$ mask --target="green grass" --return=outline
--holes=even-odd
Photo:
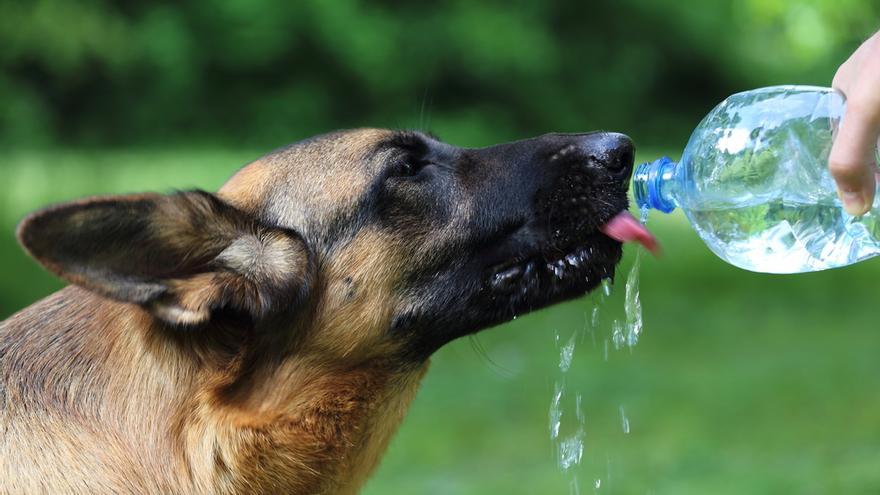
[[[622,317],[623,284],[633,254],[630,247],[613,294],[600,308],[602,322],[591,332],[584,329],[585,313],[591,311],[596,298],[585,298],[527,316],[469,339],[455,342],[439,352],[411,410],[381,466],[367,486],[365,494],[509,494],[568,493],[572,474],[558,471],[548,431],[548,410],[554,382],[559,376],[554,335],[584,332],[566,380],[569,393],[581,392],[586,416],[585,457],[576,471],[581,493],[593,493],[594,479],[602,479],[601,494],[775,494],[876,493],[880,488],[880,343],[877,287],[880,283],[880,260],[822,273],[783,277],[749,273],[734,268],[713,257],[679,215],[657,216],[649,224],[664,244],[664,257],[642,259],[641,288],[646,331],[633,350],[610,351],[606,362],[602,348],[613,319]],[[4,276],[0,282],[0,316],[4,316],[60,286],[18,251],[12,235],[15,222],[24,212],[47,203],[89,194],[193,187],[216,188],[229,174],[258,153],[196,150],[185,152],[46,152],[9,155],[2,159],[0,178],[12,191],[0,200],[0,263]],[[631,433],[623,434],[619,410],[622,405],[631,424]],[[490,359],[474,350],[478,343]],[[570,399],[564,411],[571,415]]]

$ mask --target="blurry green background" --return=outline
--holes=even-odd
[[[194,187],[213,189],[241,165],[276,146],[340,127],[375,126],[429,129],[455,145],[480,146],[552,131],[619,130],[635,138],[641,161],[679,152],[693,127],[711,107],[732,92],[765,85],[789,83],[828,85],[837,66],[878,26],[879,5],[862,0],[680,2],[671,0],[465,2],[225,0],[210,2],[0,1],[0,219],[0,318],[61,286],[19,251],[12,233],[22,214],[49,203],[86,195]],[[622,290],[633,254],[630,247],[612,296],[600,304],[595,295],[526,317],[443,349],[380,469],[366,487],[365,494],[575,493],[639,494],[878,493],[880,487],[880,336],[877,332],[880,260],[824,273],[782,277],[741,272],[713,257],[678,215],[652,217],[649,223],[666,247],[662,259],[644,259],[640,277],[646,331],[633,349],[603,351],[614,321],[622,319]],[[586,417],[583,461],[565,473],[558,468],[547,417],[555,381],[560,380],[556,334],[564,342],[573,334],[580,338],[566,382],[563,432],[573,430],[574,396],[580,393]],[[586,325],[595,303],[600,305],[600,324]],[[630,422],[630,433],[623,433],[622,415]]]

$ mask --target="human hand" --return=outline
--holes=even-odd
[[[846,96],[846,108],[843,123],[833,144],[829,159],[829,168],[837,184],[839,195],[847,212],[853,215],[860,215],[870,211],[873,202],[877,169],[875,155],[880,135],[880,31],[862,44],[838,69],[831,85]]]

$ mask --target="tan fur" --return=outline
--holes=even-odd
[[[241,208],[248,211],[253,211],[260,207],[266,197],[272,178],[272,168],[260,160],[256,160],[241,169],[230,178],[217,193],[220,197]]]
[[[272,282],[273,273],[292,273],[305,281],[304,254],[285,236],[269,231],[246,231],[233,221],[220,237],[204,238],[194,218],[181,217],[172,203],[163,203],[154,220],[170,245],[212,269],[162,281],[168,292],[159,302],[141,305],[115,301],[76,286],[68,287],[0,323],[0,492],[14,494],[51,493],[133,493],[222,494],[245,493],[355,494],[377,464],[413,398],[428,364],[400,361],[398,345],[385,332],[391,320],[405,242],[378,231],[362,230],[330,258],[318,259],[305,316],[294,321],[272,321],[273,328],[249,332],[209,321],[215,300],[261,300],[257,289]],[[368,148],[389,131],[367,130],[339,136],[337,143],[318,143],[296,156],[279,152],[247,165],[224,186],[219,196],[247,213],[263,208],[275,223],[299,230],[322,218],[302,218],[292,203],[328,204],[342,210],[352,206],[368,181],[368,173],[345,164],[365,160]],[[73,280],[63,265],[52,271],[103,294],[89,279]],[[202,326],[183,330],[165,327],[161,320]],[[268,198],[270,182],[286,181],[290,187],[274,187],[276,198]],[[199,251],[189,252],[187,246],[206,246]]]
[[[325,337],[314,341],[312,345],[323,346],[315,351],[347,359],[364,359],[377,355],[394,353],[395,349],[381,339],[384,333],[379,330],[387,328],[391,320],[393,307],[397,302],[394,298],[394,285],[398,280],[401,262],[397,255],[400,249],[393,249],[401,243],[378,232],[368,230],[361,233],[332,260],[327,263],[324,281],[325,287],[318,291],[323,296],[317,303],[318,310],[314,328]],[[387,249],[375,250],[377,245],[387,246]]]
[[[390,135],[391,131],[379,129],[361,129],[342,132],[320,140],[299,145],[295,150],[281,149],[262,158],[257,162],[246,167],[241,171],[242,177],[235,176],[219,190],[221,195],[231,195],[233,191],[242,194],[253,193],[254,189],[245,185],[252,181],[252,174],[259,176],[267,169],[273,171],[265,178],[275,183],[274,198],[266,204],[266,213],[276,224],[290,226],[308,237],[311,224],[322,224],[347,207],[356,208],[356,201],[383,161],[381,156],[369,161],[368,156],[374,144]],[[237,195],[232,204],[258,204],[263,200]],[[335,209],[323,208],[327,204],[337,205]]]
[[[240,396],[224,397],[224,386],[240,378],[233,359],[203,351],[201,367],[190,361],[185,348],[170,345],[154,333],[143,310],[101,299],[78,288],[68,288],[39,304],[36,308],[57,307],[58,325],[37,331],[31,314],[19,314],[6,322],[3,330],[13,334],[22,348],[40,349],[39,340],[49,338],[44,331],[66,336],[65,345],[48,356],[23,351],[20,362],[6,363],[5,370],[25,379],[16,386],[8,377],[0,423],[4,433],[0,442],[0,470],[5,493],[355,493],[377,463],[414,395],[427,365],[405,370],[385,358],[346,362],[316,354],[285,362],[276,369],[261,369],[241,387],[247,391]],[[97,305],[103,317],[87,323],[82,304]],[[35,463],[53,466],[39,477],[32,476]],[[368,333],[364,327],[348,326],[351,336]],[[315,342],[316,349],[329,347]]]

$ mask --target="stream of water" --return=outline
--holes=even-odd
[[[575,357],[575,349],[578,343],[584,341],[588,332],[593,348],[597,347],[597,336],[600,325],[601,308],[612,294],[611,280],[604,280],[598,294],[590,298],[594,305],[589,312],[585,312],[583,329],[575,329],[565,336],[558,331],[553,334],[559,358],[557,376],[549,410],[549,430],[558,468],[568,478],[569,495],[580,495],[581,489],[577,469],[584,456],[587,423],[582,392],[570,390],[567,379]],[[611,321],[610,343],[616,351],[625,348],[631,350],[638,342],[643,330],[642,310],[639,289],[639,278],[642,250],[638,247],[626,280],[624,303],[624,322],[616,318]],[[589,485],[596,494],[604,492],[604,487],[610,486],[611,476],[611,456],[606,456],[605,477],[596,477]],[[623,434],[629,435],[631,426],[624,404],[618,406],[620,427]],[[602,350],[604,361],[609,360],[609,337],[602,338]],[[647,212],[643,210],[641,220],[643,224],[647,222]]]

